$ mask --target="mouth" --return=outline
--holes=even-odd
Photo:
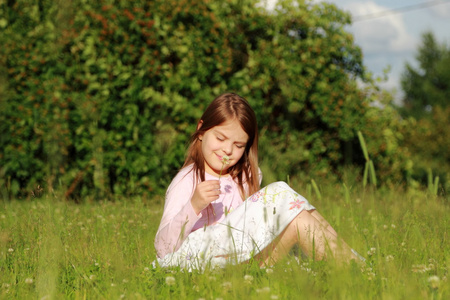
[[[223,163],[227,164],[231,161],[231,158],[228,156],[227,155],[221,156],[217,154],[216,155],[222,164]],[[228,163],[224,163],[227,162],[228,162]]]

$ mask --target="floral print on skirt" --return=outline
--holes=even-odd
[[[158,258],[159,265],[163,267],[177,266],[190,270],[196,269],[202,270],[206,267],[222,267],[229,263],[238,264],[247,261],[268,246],[288,225],[302,210],[312,210],[316,209],[307,200],[292,189],[285,182],[275,182],[263,188],[251,196],[237,208],[231,212],[220,222],[192,232],[188,236],[176,252],[167,254],[163,259]]]

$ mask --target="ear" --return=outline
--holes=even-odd
[[[197,132],[202,126],[203,122],[204,121],[200,120],[197,125]],[[201,142],[202,141],[203,135],[199,135],[198,138]]]
[[[201,120],[198,122],[197,129],[198,130],[202,127],[203,121],[204,120]]]

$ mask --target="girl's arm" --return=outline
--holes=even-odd
[[[169,253],[175,252],[186,238],[195,224],[201,217],[201,212],[198,216],[193,208],[190,200],[193,194],[193,180],[191,174],[183,174],[186,176],[179,176],[182,174],[178,174],[174,179],[168,189],[166,196],[164,210],[161,222],[155,238],[155,246],[158,257],[162,258]]]

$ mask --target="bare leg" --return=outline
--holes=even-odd
[[[347,262],[353,259],[359,261],[359,258],[353,253],[351,248],[343,241],[338,237],[336,232],[324,218],[316,211],[309,211],[303,210],[276,239],[256,257],[264,264],[262,265],[271,265],[286,255],[293,246],[298,243],[303,251],[309,256],[317,260],[322,260],[330,255],[339,261]]]
[[[337,237],[338,235],[336,231],[334,229],[323,217],[317,210],[312,210],[314,211],[309,211],[314,218],[325,228],[332,234]]]

